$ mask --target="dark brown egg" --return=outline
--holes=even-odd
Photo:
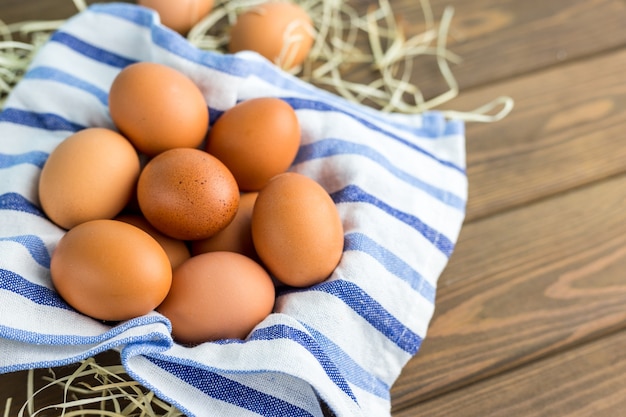
[[[223,163],[213,156],[201,150],[189,148],[176,148],[161,153],[148,162],[140,175],[137,187],[137,196],[140,209],[147,220],[159,231],[171,237],[182,240],[196,240],[208,238],[226,227],[232,220],[236,214],[239,202],[239,193],[235,179]]]

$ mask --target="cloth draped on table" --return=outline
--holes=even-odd
[[[384,113],[346,100],[285,73],[255,53],[223,54],[197,49],[179,35],[161,25],[155,12],[128,3],[97,4],[69,19],[38,52],[26,74],[11,93],[0,116],[0,372],[67,365],[108,350],[117,350],[129,375],[190,416],[323,416],[322,401],[339,417],[390,415],[390,388],[406,363],[420,348],[434,310],[437,280],[451,255],[464,218],[467,194],[464,123],[447,119],[437,111],[414,115]],[[262,96],[280,97],[295,109],[302,129],[301,146],[291,169],[316,179],[331,194],[342,219],[345,233],[343,258],[329,280],[309,288],[278,291],[274,312],[258,325],[246,340],[224,340],[187,348],[172,341],[169,322],[156,312],[121,323],[103,323],[77,313],[60,298],[51,284],[49,269],[51,254],[65,231],[51,223],[38,206],[37,181],[48,154],[69,135],[88,126],[114,128],[107,106],[108,88],[123,67],[138,61],[160,62],[189,75],[205,96],[212,122],[239,101]]]

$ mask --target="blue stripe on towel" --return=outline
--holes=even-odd
[[[101,63],[118,68],[123,68],[138,61],[123,56],[119,54],[96,47],[68,33],[59,30],[53,34],[50,40],[61,44],[83,55],[91,58]]]
[[[363,203],[367,203],[373,205],[415,229],[421,234],[447,257],[451,255],[454,248],[454,243],[445,236],[423,222],[415,216],[392,207],[383,201],[366,192],[356,185],[349,185],[344,188],[331,194],[332,199],[336,204],[343,203],[352,203],[356,202]]]
[[[328,358],[315,339],[301,331],[285,325],[274,325],[255,330],[247,339],[248,341],[259,340],[289,339],[299,344],[309,351],[317,360],[328,376],[330,380],[349,396],[352,400],[357,401],[349,386],[332,361]],[[239,343],[243,343],[243,341],[236,339],[228,339],[215,342],[220,344]]]
[[[24,297],[39,305],[54,307],[67,310],[73,310],[58,294],[56,291],[40,285],[32,283],[15,272],[4,269],[0,269],[0,288],[7,290]]]
[[[465,173],[465,169],[453,163],[437,157],[433,154],[422,148],[416,144],[405,139],[393,133],[387,129],[384,129],[362,116],[347,112],[326,102],[318,100],[299,98],[282,98],[287,102],[296,110],[303,110],[301,109],[314,110],[320,112],[339,112],[351,117],[370,130],[382,134],[399,142],[435,160],[445,166],[449,167],[462,173]],[[434,132],[429,129],[420,129],[414,128],[411,133],[424,137],[437,137]]]
[[[0,238],[0,241],[12,241],[20,244],[26,248],[37,263],[46,268],[49,268],[50,264],[50,255],[43,241],[37,235],[18,235],[20,236],[15,236]]]
[[[27,200],[26,198],[19,194],[10,192],[0,195],[0,210],[10,210],[23,212],[33,214],[45,218],[45,215],[41,209],[34,204]]]
[[[435,300],[436,289],[427,281],[420,274],[392,252],[377,243],[362,233],[348,233],[345,237],[344,251],[353,250],[357,250],[366,253],[374,258],[390,272],[406,282],[416,291],[433,304]]]
[[[100,88],[92,84],[70,74],[52,67],[40,66],[41,67],[36,67],[27,72],[24,78],[27,79],[33,79],[48,80],[57,82],[80,89],[95,96],[103,105],[108,106],[108,93]]]
[[[376,150],[368,146],[346,141],[339,139],[324,139],[301,147],[294,161],[294,165],[300,163],[310,160],[338,155],[350,154],[363,156],[377,163],[396,177],[409,184],[427,193],[438,200],[458,210],[464,211],[465,207],[465,200],[452,193],[429,184],[416,177],[405,172],[397,167]]]
[[[86,127],[68,120],[58,115],[50,113],[40,113],[32,111],[23,110],[12,108],[5,108],[0,114],[0,122],[7,122],[52,131],[68,131],[75,132],[83,129]]]
[[[357,400],[345,380],[332,361],[328,358],[326,354],[320,347],[316,340],[307,334],[301,331],[285,325],[275,325],[256,330],[249,336],[248,340],[260,340],[287,339],[293,340],[305,348],[315,357],[331,380],[336,385],[352,399],[356,402]]]
[[[49,154],[45,152],[39,151],[32,151],[19,154],[0,154],[0,169],[7,168],[22,164],[31,164],[40,168],[44,166]]]
[[[154,357],[147,357],[151,362],[209,396],[221,401],[240,407],[267,417],[315,417],[307,411],[290,403],[268,394],[259,391],[225,377],[217,373],[196,366],[162,360]]]
[[[331,294],[339,298],[374,327],[400,348],[412,355],[417,352],[423,339],[404,325],[395,317],[380,305],[376,300],[355,284],[344,280],[331,280],[316,285],[310,288],[310,290],[321,291]]]
[[[364,369],[352,359],[352,357],[322,333],[305,324],[303,324],[307,330],[314,338],[317,342],[335,363],[341,364],[341,370],[349,382],[365,391],[387,400],[390,398],[389,392],[390,388],[389,385],[380,380]]]
[[[357,285],[345,280],[338,279],[334,280],[329,280],[305,289],[289,287],[282,287],[277,290],[277,297],[284,295],[306,291],[320,291],[337,297],[371,325],[401,349],[412,355],[416,353],[421,345],[423,339],[407,327],[388,311],[377,301]]]

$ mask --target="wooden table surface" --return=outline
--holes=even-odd
[[[503,120],[492,124],[468,123],[466,132],[469,187],[468,214],[455,251],[439,281],[435,313],[421,350],[406,366],[391,391],[394,417],[423,416],[625,416],[626,408],[626,0],[430,0],[435,17],[441,16],[446,5],[455,9],[448,48],[464,59],[452,68],[462,93],[443,107],[458,110],[471,110],[502,94],[515,99],[515,110]],[[70,0],[30,1],[0,0],[0,19],[10,22],[33,19],[66,17],[75,11]],[[19,373],[0,376],[0,412],[8,395],[19,401],[26,374]],[[391,5],[410,26],[422,21],[418,1],[391,0]],[[418,71],[427,94],[435,94],[444,87],[436,68],[426,66]]]

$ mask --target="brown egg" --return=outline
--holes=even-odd
[[[146,232],[156,240],[162,247],[166,253],[170,261],[172,268],[175,268],[190,257],[190,252],[185,241],[175,239],[165,235],[154,228],[143,216],[136,214],[123,214],[116,217],[115,220],[121,221],[137,227]]]
[[[253,329],[258,324],[271,313],[275,298],[274,286],[267,272],[258,264],[249,258],[235,252],[211,252],[192,257],[174,270],[172,284],[169,294],[156,310],[171,320],[173,337],[178,341],[185,344],[194,344],[228,338],[244,339]]]
[[[57,146],[50,154],[41,172],[38,187],[39,201],[42,208],[50,220],[66,229],[89,220],[114,218],[130,200],[140,171],[140,162],[136,151],[126,139],[114,131],[102,128],[88,128],[71,135]]]
[[[162,24],[182,34],[186,34],[190,29],[210,12],[214,4],[214,0],[138,0],[138,4],[152,9],[158,12]]]
[[[191,242],[191,251],[194,256],[202,253],[220,251],[227,251],[239,253],[255,259],[256,255],[252,241],[251,230],[251,224],[252,212],[258,192],[241,194],[237,212],[231,223],[218,233],[206,239]]]
[[[161,153],[148,162],[141,172],[137,186],[137,196],[140,209],[147,220],[159,231],[171,237],[182,240],[198,240],[210,237],[226,227],[232,220],[236,214],[239,202],[239,193],[235,179],[222,162],[213,156],[201,150],[189,148],[176,148]]]
[[[230,32],[230,38],[228,48],[231,53],[247,50],[254,51],[262,55],[283,69],[291,69],[302,64],[309,53],[314,41],[313,25],[310,17],[302,7],[292,2],[282,1],[272,1],[256,6],[240,14]]]
[[[251,191],[260,190],[271,177],[286,171],[295,158],[300,144],[301,130],[296,114],[292,107],[281,99],[268,97],[250,99],[239,103],[222,114],[209,131],[206,150],[222,161],[233,174],[241,190]]]
[[[208,107],[202,93],[192,80],[180,72],[165,65],[149,62],[139,62],[124,68],[115,78],[109,91],[109,108],[111,117],[117,127],[133,144],[136,148],[147,155],[152,156],[169,149],[180,147],[194,148],[199,146],[205,138],[209,123]]]
[[[332,199],[319,183],[301,174],[289,172],[274,177],[259,193],[253,210],[252,225],[252,237],[257,252],[265,266],[276,279],[285,284],[298,287],[309,286],[323,281],[328,278],[339,262],[343,252],[343,229],[340,217]]]
[[[172,272],[168,258],[161,246],[147,233],[132,225],[114,220],[95,220],[80,224],[67,232],[60,240],[51,257],[50,270],[52,281],[56,290],[65,301],[77,310],[95,319],[111,321],[126,320],[143,315],[153,310],[163,301],[171,286]]]

